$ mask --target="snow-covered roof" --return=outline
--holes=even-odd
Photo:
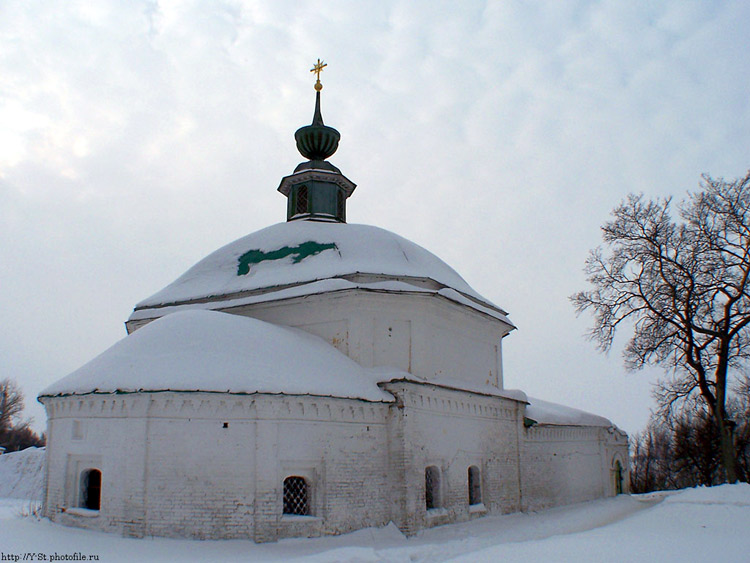
[[[394,397],[377,386],[377,377],[321,339],[303,331],[271,324],[256,319],[211,311],[192,310],[175,313],[161,318],[132,333],[80,368],[43,390],[39,397],[76,394],[151,391],[196,391],[242,393],[277,393],[355,398],[371,401],[392,401]]]
[[[474,291],[457,272],[429,251],[389,231],[374,226],[310,221],[292,221],[273,225],[239,239],[210,254],[165,288],[139,303],[130,320],[157,317],[180,308],[218,308],[344,289],[361,288],[383,291],[409,291],[434,293],[496,317],[512,326],[504,311]],[[401,285],[393,288],[393,281]]]
[[[570,426],[589,426],[610,427],[614,426],[611,421],[603,417],[577,409],[531,397],[528,397],[529,404],[526,409],[526,417],[540,424]]]
[[[446,378],[425,380],[393,368],[364,368],[321,339],[302,330],[279,326],[249,317],[196,309],[176,312],[157,319],[129,335],[80,368],[43,390],[39,397],[96,393],[174,391],[283,394],[325,396],[391,402],[394,396],[379,387],[377,383],[403,380],[442,386],[529,403],[525,415],[539,424],[613,427],[608,419],[576,409],[530,397],[518,390],[506,390]]]

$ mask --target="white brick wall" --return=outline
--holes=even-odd
[[[521,462],[523,469],[523,510],[537,510],[560,505],[586,501],[615,494],[612,470],[615,454],[621,461],[623,468],[627,468],[628,452],[627,436],[601,427],[580,427],[537,425],[523,430]]]
[[[311,476],[314,519],[310,519],[314,533],[340,533],[366,526],[387,524],[389,517],[387,494],[388,463],[386,429],[388,405],[347,399],[271,396],[232,396],[210,393],[156,393],[44,399],[49,418],[49,436],[46,515],[64,524],[120,532],[126,535],[208,538],[255,538],[260,541],[297,534],[307,523],[281,518],[282,481],[288,475]],[[94,457],[94,465],[102,471],[102,505],[98,516],[71,514],[65,511],[77,505],[79,467],[70,460]],[[84,439],[73,439],[74,420],[86,431]]]
[[[468,469],[472,464],[480,468],[482,477],[482,501],[490,512],[510,512],[519,510],[517,425],[519,402],[448,389],[426,384],[399,382],[383,386],[399,398],[400,430],[393,438],[404,451],[397,471],[403,473],[402,493],[405,497],[401,514],[394,514],[394,520],[405,533],[412,533],[422,528],[453,521],[461,521],[470,519],[468,491]],[[442,511],[428,513],[425,506],[425,468],[432,465],[437,466],[441,472]]]
[[[421,383],[397,382],[382,385],[397,397],[397,403],[371,403],[359,400],[279,395],[230,395],[215,393],[155,393],[44,398],[49,418],[46,515],[60,523],[137,536],[149,535],[202,538],[251,538],[257,541],[272,541],[282,537],[336,534],[394,521],[407,535],[429,526],[469,519],[483,513],[468,510],[468,468],[474,464],[481,469],[482,502],[489,513],[504,513],[570,503],[613,494],[613,456],[627,464],[627,437],[603,428],[523,427],[524,403]],[[282,484],[285,476],[304,476],[311,485],[311,518],[282,516]],[[89,466],[102,470],[102,504],[98,514],[70,512],[77,505],[80,471]],[[442,509],[428,512],[425,506],[425,469],[429,464],[440,468]]]

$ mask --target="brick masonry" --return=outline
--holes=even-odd
[[[614,494],[613,465],[616,456],[626,468],[627,440],[621,433],[606,428],[522,426],[525,403],[428,384],[402,381],[383,385],[398,399],[392,404],[325,397],[171,392],[43,398],[50,419],[45,514],[63,524],[136,536],[189,537],[199,539],[250,538],[261,543],[285,537],[344,533],[368,526],[382,526],[393,520],[407,535],[435,525],[465,520],[485,514],[532,510]],[[289,475],[303,476],[310,485],[311,517],[282,516],[282,481]],[[77,512],[81,471],[95,467],[103,472],[101,509],[94,514]],[[436,466],[440,473],[440,508],[428,511],[425,506],[425,467]],[[468,467],[480,468],[482,506],[469,508]]]

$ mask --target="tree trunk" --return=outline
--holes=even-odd
[[[712,413],[718,424],[722,464],[724,469],[726,482],[735,484],[738,480],[738,471],[737,454],[734,442],[734,431],[735,423],[728,419],[726,408],[727,377],[729,362],[729,337],[722,337],[717,352],[718,360],[714,377],[714,381],[716,390],[715,401],[712,406]],[[728,334],[729,328],[725,326],[724,335]]]
[[[720,444],[722,464],[725,472],[725,478],[728,483],[736,483],[738,480],[738,467],[734,442],[733,430],[734,424],[730,421],[725,420],[723,417],[719,416],[717,417],[720,439]]]

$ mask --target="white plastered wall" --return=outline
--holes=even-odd
[[[626,435],[615,428],[547,425],[537,425],[524,429],[521,455],[523,499],[523,510],[537,510],[615,495],[613,464],[615,456],[620,460],[627,478],[628,443]]]
[[[417,293],[392,293],[358,290],[343,291],[229,309],[225,312],[254,317],[272,323],[297,327],[319,336],[365,367],[391,366],[424,378],[447,377],[471,383],[490,384],[502,389],[502,339],[511,328],[505,323],[435,294]]]

